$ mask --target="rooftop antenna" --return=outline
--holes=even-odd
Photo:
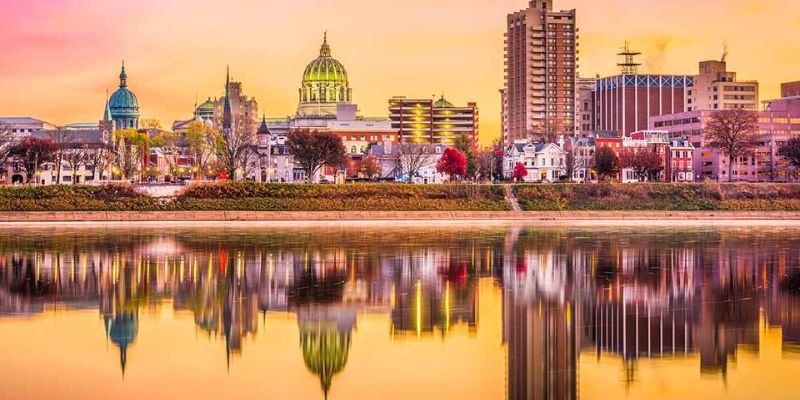
[[[625,40],[624,46],[621,52],[616,55],[624,57],[624,62],[617,64],[620,69],[622,74],[630,75],[634,75],[638,73],[638,68],[642,63],[636,63],[634,59],[636,56],[641,55],[641,52],[636,51],[632,51],[630,48],[629,42]]]

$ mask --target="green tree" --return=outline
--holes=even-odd
[[[144,118],[140,120],[140,126],[144,129],[152,129],[161,130],[162,126],[160,120],[159,120],[155,118]]]
[[[777,154],[785,160],[792,166],[795,171],[800,170],[800,138],[795,137],[792,138],[782,146],[778,150]]]
[[[180,155],[180,139],[178,135],[172,132],[166,131],[158,131],[158,133],[150,138],[150,143],[153,148],[159,148],[167,165],[169,175],[175,176],[178,168],[178,162]],[[148,168],[146,173],[148,177],[152,177],[153,168]],[[158,167],[154,169],[162,174],[165,171],[158,171]]]
[[[184,139],[187,155],[189,156],[193,169],[200,175],[210,176],[209,170],[216,151],[216,143],[218,143],[219,133],[201,122],[195,121],[190,124],[187,130],[184,134]]]
[[[601,179],[610,177],[616,174],[619,168],[619,160],[615,152],[610,148],[606,146],[601,146],[596,149],[594,163],[595,170],[600,178]]]
[[[115,141],[117,142],[116,151],[117,156],[116,160],[122,179],[129,179],[141,174],[142,170],[143,160],[148,154],[151,140],[148,135],[131,128],[129,129],[119,130],[115,132]]]
[[[457,136],[453,144],[456,149],[463,153],[466,159],[466,170],[465,177],[471,178],[473,179],[477,177],[478,171],[478,164],[476,160],[475,149],[475,145],[470,137],[466,134],[462,134]]]

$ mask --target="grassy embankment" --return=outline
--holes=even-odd
[[[411,185],[389,184],[317,185],[265,184],[242,182],[227,182],[216,184],[189,186],[174,199],[155,199],[139,193],[129,186],[115,185],[97,187],[83,186],[0,187],[0,211],[282,211],[501,211],[510,209],[501,186],[471,185]],[[800,211],[800,185],[790,184],[595,184],[517,185],[513,189],[523,210],[533,211],[606,210],[630,211],[641,210],[688,211]]]
[[[522,209],[532,211],[556,210],[561,211],[577,210],[584,211],[622,210],[705,211],[800,211],[800,185],[792,184],[729,184],[723,183],[673,184],[644,183],[640,184],[594,184],[518,185],[513,189]]]
[[[218,210],[269,211],[497,211],[508,210],[509,206],[504,199],[502,186],[456,185],[408,185],[386,184],[322,185],[264,184],[241,182],[227,182],[223,183],[189,186],[173,200],[158,200],[139,193],[130,187],[117,185],[99,187],[81,186],[13,187],[0,187],[0,211],[214,211]]]

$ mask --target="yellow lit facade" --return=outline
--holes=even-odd
[[[465,135],[470,138],[473,143],[477,143],[478,137],[478,108],[476,103],[472,102],[463,107],[457,107],[442,97],[437,100],[429,99],[408,99],[404,97],[394,97],[389,100],[389,111],[392,129],[398,131],[398,140],[403,142],[439,144],[453,144],[458,137]]]

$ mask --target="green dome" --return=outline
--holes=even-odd
[[[434,103],[434,107],[441,108],[450,108],[454,107],[454,105],[443,97],[443,95],[442,95],[439,100],[438,100]]]
[[[204,111],[209,112],[213,112],[214,108],[214,105],[210,98],[197,107],[197,111],[201,112]]]
[[[343,65],[337,60],[331,57],[331,53],[326,36],[320,50],[320,56],[316,59],[309,63],[304,72],[303,78],[303,82],[333,82],[348,83],[348,78],[347,73]]]
[[[331,51],[327,41],[327,34],[325,34],[319,57],[309,63],[304,72],[301,86],[299,90],[299,102],[297,116],[310,116],[327,118],[336,116],[338,104],[349,104],[352,100],[352,92],[350,88],[348,75],[343,65],[337,60],[331,57]]]
[[[122,118],[134,117],[135,118],[139,116],[139,111],[138,100],[134,93],[129,90],[127,86],[127,75],[125,69],[124,62],[119,76],[120,82],[119,89],[112,94],[108,101],[108,106],[111,116],[116,120]]]
[[[134,93],[124,87],[121,87],[113,93],[109,100],[109,108],[112,116],[115,117],[138,116],[138,101]]]

